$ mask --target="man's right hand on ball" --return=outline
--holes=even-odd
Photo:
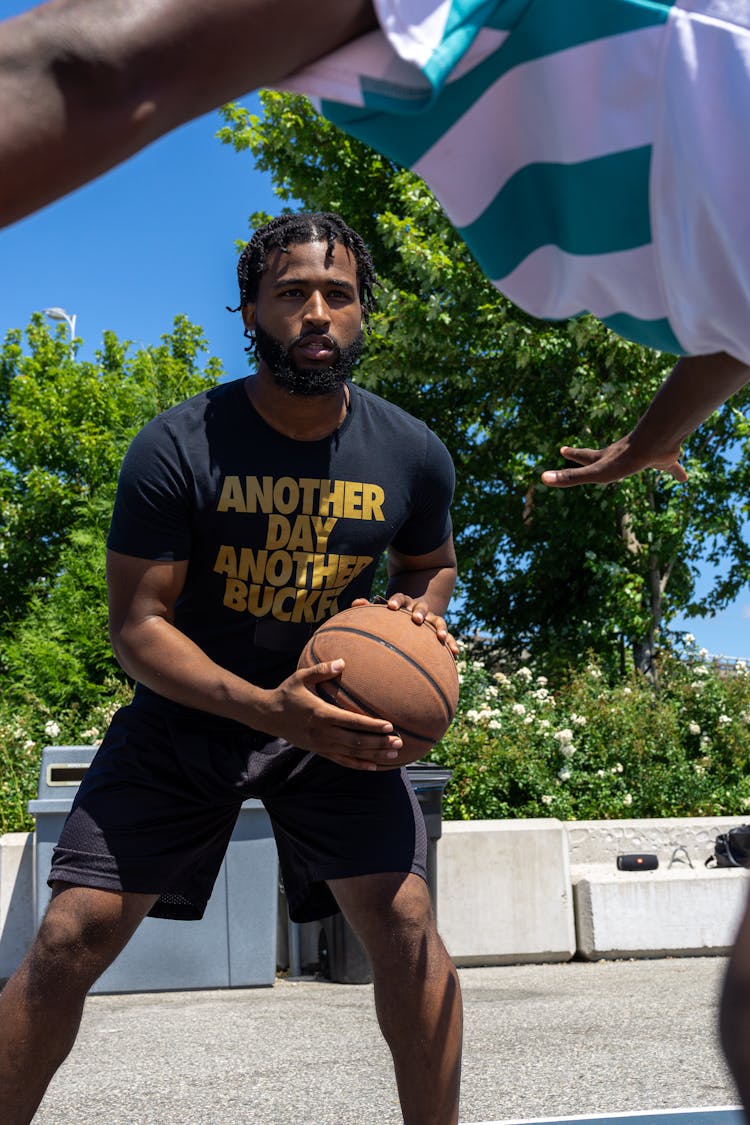
[[[316,685],[338,677],[345,666],[342,659],[298,670],[276,688],[267,692],[267,719],[261,728],[300,748],[316,753],[346,767],[362,770],[392,768],[403,743],[390,722],[351,712],[335,706],[320,698],[314,690]]]

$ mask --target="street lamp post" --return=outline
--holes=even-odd
[[[74,354],[73,343],[75,335],[76,318],[75,314],[68,314],[65,309],[58,307],[51,307],[43,309],[43,314],[51,320],[60,321],[65,321],[68,326],[70,334],[70,355],[72,359]]]

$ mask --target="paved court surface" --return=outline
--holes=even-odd
[[[88,1002],[78,1045],[50,1088],[34,1125],[401,1125],[388,1056],[374,1021],[371,986],[280,980],[273,988],[92,997]],[[463,1125],[575,1115],[585,1116],[698,1107],[732,1107],[738,1100],[719,1053],[715,1032],[717,997],[725,962],[720,957],[475,968],[460,971],[467,1013],[462,1116]],[[719,1125],[715,1123],[672,1118],[674,1125]]]

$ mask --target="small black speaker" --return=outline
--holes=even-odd
[[[634,871],[653,870],[658,868],[658,858],[655,854],[641,853],[635,853],[631,854],[622,854],[617,856],[616,860],[617,868],[624,871]]]

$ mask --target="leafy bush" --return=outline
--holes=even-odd
[[[0,834],[33,830],[34,821],[27,811],[28,800],[37,797],[41,751],[45,745],[97,745],[116,710],[129,701],[133,690],[123,677],[110,676],[102,686],[100,701],[86,709],[70,701],[64,710],[53,711],[44,700],[29,693],[21,703],[0,699]]]
[[[524,664],[511,673],[491,673],[480,661],[461,661],[461,698],[456,721],[429,759],[453,770],[444,795],[443,816],[448,820],[554,817],[565,820],[724,815],[742,815],[750,810],[750,671],[741,661],[729,675],[693,647],[662,657],[658,690],[638,674],[609,683],[593,658],[555,689]],[[36,796],[41,748],[48,744],[96,744],[115,710],[129,700],[131,690],[124,677],[110,676],[100,688],[98,701],[84,705],[69,698],[59,710],[29,691],[20,706],[0,700],[0,833],[32,829],[33,821],[26,812],[27,801]]]
[[[455,722],[429,759],[454,771],[445,793],[443,812],[445,819],[478,819],[552,817],[569,820],[725,815],[742,815],[750,806],[750,673],[741,661],[730,674],[710,662],[706,653],[692,645],[662,656],[658,689],[637,673],[609,683],[593,657],[556,689],[524,664],[512,673],[491,673],[480,661],[461,661],[461,701]]]
[[[217,358],[200,362],[207,347],[202,331],[180,315],[160,345],[133,350],[108,332],[94,362],[76,362],[63,332],[53,337],[37,313],[27,329],[25,350],[20,331],[11,331],[0,346],[0,833],[31,829],[34,823],[26,811],[28,800],[37,794],[40,749],[46,744],[97,743],[117,707],[132,693],[115,660],[108,640],[105,571],[105,542],[120,461],[132,437],[152,416],[181,400],[215,385],[224,374]]]

